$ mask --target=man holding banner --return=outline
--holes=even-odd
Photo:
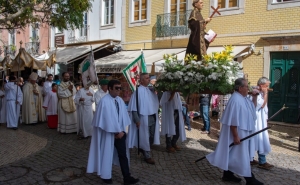
[[[138,147],[141,151],[145,157],[145,161],[150,164],[155,164],[155,161],[151,158],[150,149],[150,145],[155,144],[160,145],[159,136],[159,127],[158,112],[159,104],[157,95],[149,89],[148,85],[150,81],[149,74],[147,73],[142,73],[140,76],[140,80],[141,86],[139,86],[137,91],[135,91],[131,97],[129,104],[128,109],[131,113],[131,119],[134,124],[130,125],[128,130],[129,140],[128,145],[129,143],[129,148]],[[139,137],[137,133],[139,128]],[[138,144],[138,136],[139,138],[139,147]]]
[[[155,161],[151,158],[150,149],[150,145],[155,144],[160,144],[159,137],[159,126],[158,113],[159,103],[157,95],[152,91],[148,87],[150,80],[149,73],[148,75],[143,55],[143,52],[138,58],[126,67],[123,71],[123,73],[129,84],[133,92],[128,106],[128,110],[130,113],[131,120],[133,124],[130,125],[128,131],[128,148],[138,147],[139,151],[143,153],[146,162],[150,164],[155,164]],[[137,88],[139,80],[141,85]]]

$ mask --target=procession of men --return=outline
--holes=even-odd
[[[33,125],[45,121],[40,121],[40,104],[46,111],[48,122],[52,121],[51,116],[58,115],[56,128],[59,133],[78,133],[78,139],[84,139],[92,137],[87,172],[91,173],[96,172],[102,179],[104,183],[112,184],[111,164],[120,165],[125,184],[133,184],[138,182],[139,180],[131,176],[129,170],[129,148],[137,148],[144,157],[146,163],[155,165],[150,149],[152,145],[161,145],[160,136],[164,136],[166,152],[175,154],[181,151],[180,143],[185,141],[186,137],[183,114],[183,103],[178,92],[165,91],[159,101],[155,88],[150,88],[150,75],[146,73],[140,73],[140,86],[133,93],[127,109],[123,100],[119,96],[122,88],[120,81],[101,79],[100,83],[102,88],[97,99],[91,86],[82,87],[77,91],[73,83],[69,81],[69,73],[62,73],[62,83],[58,86],[52,82],[53,75],[49,74],[43,88],[46,95],[44,98],[39,96],[42,92],[36,88],[37,74],[33,72],[21,89],[17,84],[17,78],[13,75],[9,77],[9,82],[5,83],[0,92],[1,102],[0,107],[1,123],[7,123],[7,127],[17,130],[21,120],[28,125]],[[270,82],[265,76],[258,80],[257,86],[253,91],[252,96],[248,98],[248,85],[246,79],[237,79],[235,83],[235,92],[229,100],[227,107],[220,121],[223,125],[220,134],[220,141],[214,153],[210,154],[206,157],[210,163],[224,170],[222,181],[240,182],[241,178],[234,176],[234,173],[245,178],[247,184],[264,184],[257,180],[251,170],[250,165],[256,165],[260,168],[269,170],[275,166],[266,162],[266,156],[271,150],[267,132],[262,133],[246,141],[241,142],[240,139],[267,127],[267,95]],[[158,117],[158,108],[162,107],[162,119]],[[232,141],[235,145],[231,151],[228,146]],[[92,107],[93,103],[97,104],[95,113]],[[239,157],[238,163],[230,161]],[[258,155],[258,161],[254,159],[256,151]],[[22,105],[22,120],[20,115],[21,110]],[[108,148],[111,144],[116,147]]]
[[[54,128],[61,134],[69,134],[76,133],[78,140],[91,139],[86,171],[88,173],[95,173],[107,184],[113,184],[112,164],[120,166],[124,184],[136,184],[140,180],[130,173],[130,158],[135,157],[130,155],[130,150],[135,150],[143,156],[144,163],[151,165],[156,165],[152,151],[152,145],[163,145],[168,155],[175,155],[179,152],[185,152],[181,145],[187,139],[186,132],[192,129],[189,123],[185,129],[185,124],[187,117],[186,102],[182,102],[180,92],[173,91],[155,92],[155,76],[144,72],[139,73],[139,84],[133,92],[127,107],[120,95],[122,88],[121,82],[115,79],[104,79],[91,83],[76,86],[70,79],[70,74],[66,72],[61,73],[61,80],[59,84],[53,82],[53,74],[48,74],[46,81],[42,84],[37,73],[32,72],[25,83],[13,75],[9,75],[9,81],[2,81],[0,92],[0,124],[6,123],[8,129],[17,130],[19,125],[23,123],[27,126],[46,123],[49,128]],[[223,170],[222,180],[232,183],[239,183],[244,178],[247,185],[263,185],[264,183],[257,179],[251,169],[251,165],[257,165],[260,169],[271,170],[274,166],[266,161],[266,157],[271,151],[269,138],[267,130],[243,141],[242,139],[267,127],[268,113],[268,90],[270,82],[268,78],[263,77],[258,80],[257,85],[249,94],[249,88],[248,81],[243,78],[236,79],[234,83],[234,92],[229,100],[220,120],[221,126],[218,145],[214,151],[205,157],[210,164]],[[191,13],[189,20],[189,26],[191,34],[186,53],[195,54],[200,61],[207,50],[209,43],[204,39],[205,31],[205,25],[212,21],[212,18],[203,18],[200,11],[204,5],[202,0],[193,0],[194,9]],[[200,108],[204,126],[201,134],[210,134],[210,125],[209,112],[211,94],[202,94],[198,96],[201,101]],[[161,119],[158,112],[162,108]],[[254,160],[257,152],[259,160]],[[166,143],[160,142],[163,137]],[[161,98],[157,94],[162,94]],[[235,144],[229,147],[231,143]]]

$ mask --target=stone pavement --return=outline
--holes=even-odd
[[[48,129],[44,123],[33,126],[29,125],[21,125],[17,131],[7,129],[1,124],[0,129],[0,185],[18,185],[45,184],[54,185],[59,184],[68,185],[103,184],[99,177],[95,174],[85,174],[86,169],[90,139],[82,140],[77,140],[76,134],[60,134],[54,129]],[[131,150],[131,156],[130,166],[132,175],[140,179],[140,184],[182,184],[186,185],[193,184],[207,184],[212,185],[231,184],[233,183],[225,183],[221,181],[222,171],[211,165],[205,160],[194,164],[195,160],[213,151],[217,143],[217,135],[218,123],[214,120],[212,126],[212,131],[210,135],[202,135],[199,130],[202,126],[201,120],[195,120],[192,124],[192,131],[187,133],[187,141],[181,144],[182,150],[173,154],[165,153],[165,147],[164,138],[161,136],[161,146],[153,146],[152,153],[157,165],[150,165],[145,163],[142,157],[138,156],[136,148]],[[300,128],[276,125],[269,131],[272,145],[272,152],[267,157],[268,162],[275,165],[274,169],[267,171],[253,166],[252,169],[257,178],[266,184],[279,185],[300,185],[300,159],[298,149],[298,141],[296,136],[299,136]],[[114,184],[122,184],[122,175],[119,167],[113,167],[113,178]],[[238,184],[246,184],[244,180]]]

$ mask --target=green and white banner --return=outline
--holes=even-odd
[[[95,71],[94,56],[92,50],[91,52],[84,60],[80,65],[79,69],[79,73],[81,73],[82,77],[83,86],[86,87],[91,85],[92,83],[97,82],[96,69]]]
[[[140,56],[131,63],[122,71],[125,77],[129,84],[132,91],[135,91],[137,86],[139,82],[140,73],[147,73],[147,69],[143,54],[143,52]]]

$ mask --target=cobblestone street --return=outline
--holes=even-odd
[[[9,129],[2,125],[0,127],[0,185],[41,184],[62,184],[66,185],[87,184],[102,184],[101,179],[95,174],[85,174],[90,143],[90,139],[82,140],[78,140],[76,134],[60,134],[55,130],[47,128],[46,123],[34,125],[21,125],[17,131]],[[137,149],[131,150],[130,163],[132,176],[140,178],[140,184],[207,184],[211,185],[230,184],[233,183],[225,183],[221,181],[222,171],[211,165],[205,160],[195,163],[195,160],[213,151],[217,143],[217,130],[218,124],[214,119],[212,131],[210,135],[202,135],[199,130],[202,126],[202,120],[195,120],[192,124],[192,131],[187,133],[187,141],[181,144],[182,150],[171,155],[165,151],[164,137],[161,137],[161,145],[153,147],[152,151],[153,157],[156,161],[156,165],[150,165],[144,162],[142,157],[137,155]],[[290,127],[278,125],[274,125],[269,132],[272,145],[272,152],[267,157],[267,161],[275,166],[272,170],[268,171],[252,166],[252,170],[258,179],[266,184],[275,185],[300,185],[300,159],[298,149],[298,140],[300,129],[299,127]],[[114,184],[122,184],[123,181],[120,168],[118,167],[113,167],[113,180]],[[244,180],[239,184],[245,184]]]

